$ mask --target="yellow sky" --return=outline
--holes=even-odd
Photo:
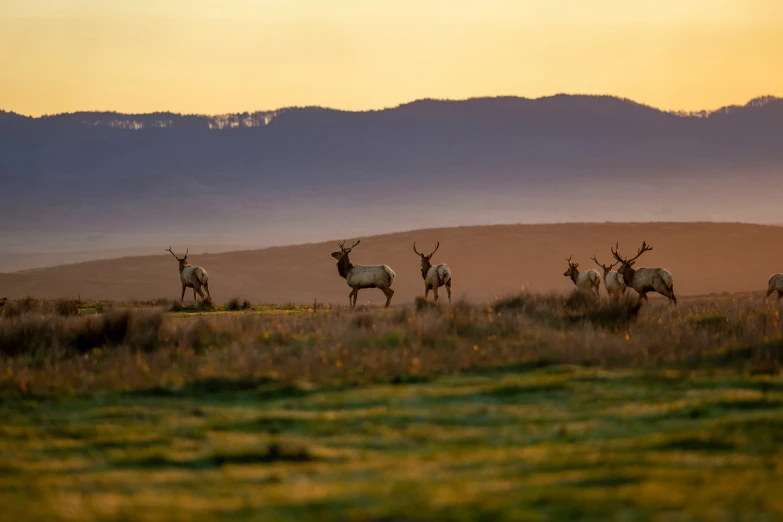
[[[697,110],[744,102],[761,94],[783,95],[783,0],[144,0],[0,0],[0,108],[33,115],[80,110],[117,110],[125,112],[174,111],[188,113],[219,113],[270,109],[294,105],[320,105],[349,109],[381,108],[424,97],[449,98],[501,95],[536,97],[563,92],[619,95],[665,109]]]

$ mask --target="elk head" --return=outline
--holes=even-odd
[[[416,244],[414,241],[413,248],[414,252],[421,257],[421,265],[422,277],[426,278],[427,273],[432,266],[431,259],[432,257],[439,247],[439,241],[436,241],[436,246],[434,250],[428,255],[423,254],[419,252],[416,248]]]
[[[357,246],[360,242],[360,240],[356,240],[349,248],[345,248],[345,242],[343,241],[338,244],[340,251],[332,252],[331,256],[340,261],[345,257],[347,257],[355,246]]]
[[[568,256],[570,257],[566,259],[569,264],[569,268],[564,272],[563,276],[570,277],[575,281],[577,276],[579,273],[578,267],[579,263],[572,262],[572,256]]]
[[[186,250],[186,254],[181,258],[179,257],[175,254],[170,246],[166,251],[170,252],[177,260],[179,264],[180,270],[181,272],[188,264],[187,260],[189,249]]]
[[[592,258],[592,259],[598,266],[602,268],[604,272],[604,276],[606,276],[611,271],[614,266],[618,264],[618,262],[613,263],[609,265],[605,265],[597,261],[595,254]]]
[[[618,269],[618,273],[620,273],[628,284],[636,270],[632,268],[636,260],[644,253],[652,250],[652,247],[648,246],[644,240],[642,245],[638,250],[637,255],[630,259],[622,257],[619,253],[619,243],[616,243],[615,247],[610,249],[615,258],[621,265]]]

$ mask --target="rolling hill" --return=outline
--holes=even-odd
[[[609,247],[618,241],[622,252],[633,253],[644,239],[655,248],[640,259],[640,266],[665,266],[675,275],[675,290],[680,296],[729,292],[756,292],[765,290],[769,275],[783,270],[783,227],[725,223],[575,223],[546,225],[501,225],[418,230],[363,238],[352,254],[354,264],[388,263],[396,272],[394,304],[406,303],[423,292],[418,258],[411,250],[415,240],[421,250],[433,247],[436,239],[442,244],[433,261],[449,263],[454,273],[454,296],[482,302],[517,291],[523,286],[535,291],[569,291],[574,285],[564,276],[566,256],[573,255],[583,268],[595,268],[590,258],[594,254],[605,264],[610,258]],[[205,255],[190,253],[190,261],[208,269],[213,298],[220,303],[236,295],[259,303],[304,303],[318,301],[346,304],[349,288],[339,276],[330,253],[338,248],[334,241]],[[13,298],[29,295],[41,297],[74,297],[121,300],[178,297],[180,289],[176,262],[163,249],[169,245],[160,245],[160,255],[94,261],[0,275],[0,294]],[[359,304],[382,304],[384,300],[379,290],[364,290],[359,293]],[[174,245],[175,251],[184,250],[185,245]]]

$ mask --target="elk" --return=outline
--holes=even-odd
[[[451,303],[451,294],[452,276],[450,268],[445,264],[433,265],[430,260],[439,247],[439,242],[436,242],[436,247],[428,256],[417,251],[415,241],[413,247],[413,251],[421,257],[421,271],[425,286],[425,294],[424,299],[426,300],[430,289],[434,294],[434,301],[437,302],[438,298],[438,288],[445,285],[447,290],[449,303]]]
[[[641,268],[637,269],[633,268],[636,260],[644,253],[653,249],[644,242],[639,249],[636,256],[630,259],[624,258],[619,254],[619,242],[611,251],[614,257],[621,265],[617,272],[622,276],[626,285],[634,289],[639,295],[641,299],[647,301],[646,292],[656,292],[668,298],[670,304],[677,304],[677,300],[673,288],[673,277],[671,273],[665,269],[661,268]]]
[[[187,260],[189,250],[186,250],[186,254],[181,258],[174,253],[170,246],[166,251],[170,252],[178,261],[182,287],[181,301],[184,301],[185,290],[192,287],[194,296],[194,301],[198,302],[196,295],[197,293],[204,302],[204,295],[202,291],[202,287],[206,290],[207,296],[211,302],[211,296],[209,291],[208,276],[206,270],[199,266],[190,266]]]
[[[349,296],[350,307],[355,308],[359,290],[366,288],[378,288],[384,293],[387,299],[385,307],[389,307],[394,291],[390,288],[395,277],[395,273],[388,265],[353,265],[348,257],[352,250],[361,242],[357,239],[351,247],[345,248],[344,241],[339,244],[340,251],[333,252],[331,256],[338,260],[337,265],[339,275],[345,279],[352,290]]]
[[[778,295],[778,301],[783,297],[783,274],[778,273],[771,276],[768,282],[768,287],[765,299],[769,297],[773,292],[777,291]]]
[[[626,286],[624,279],[618,272],[612,271],[613,267],[619,263],[616,262],[609,265],[605,265],[597,261],[595,254],[592,259],[597,265],[603,269],[604,277],[604,285],[607,292],[610,297],[621,297],[625,294]]]
[[[572,255],[570,257],[566,259],[569,264],[569,268],[565,271],[563,275],[571,278],[574,283],[579,289],[589,291],[594,291],[599,298],[600,296],[599,290],[601,277],[596,270],[592,269],[581,271],[578,270],[579,263],[572,262]]]

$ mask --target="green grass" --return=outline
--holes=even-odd
[[[783,477],[783,382],[735,375],[708,376],[697,373],[673,377],[669,372],[609,371],[571,366],[553,366],[521,372],[503,370],[437,378],[423,383],[336,388],[288,385],[266,380],[214,383],[207,392],[190,387],[168,395],[154,389],[83,397],[18,399],[5,402],[0,415],[0,451],[5,457],[0,482],[0,500],[11,520],[220,520],[225,519],[296,520],[650,520],[667,514],[677,520],[771,520],[783,517],[783,504],[778,493]]]
[[[247,311],[165,311],[171,303],[102,304],[102,312],[63,316],[44,302],[48,315],[38,313],[0,318],[0,505],[7,520],[167,520],[362,521],[783,520],[783,386],[778,367],[783,357],[783,321],[776,305],[747,300],[691,303],[676,309],[656,305],[639,310],[556,297],[525,295],[493,304],[348,311],[339,307],[253,306]]]

